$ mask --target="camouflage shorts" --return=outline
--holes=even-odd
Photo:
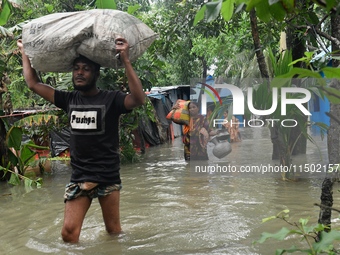
[[[68,184],[67,184],[65,188],[64,201],[65,202],[76,198],[80,196],[86,196],[90,198],[91,199],[99,197],[103,197],[108,195],[112,193],[113,191],[117,191],[121,190],[122,186],[121,184],[101,185],[99,185],[94,188],[90,190],[85,190],[81,189],[81,183],[76,183],[72,182]]]

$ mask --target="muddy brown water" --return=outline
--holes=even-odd
[[[300,246],[300,239],[292,237],[284,241],[269,240],[262,244],[254,244],[260,237],[262,232],[276,232],[282,227],[289,227],[284,222],[277,220],[261,223],[262,219],[276,214],[285,208],[290,210],[289,221],[297,221],[301,218],[309,218],[311,223],[316,223],[320,209],[312,204],[320,202],[320,190],[323,174],[316,177],[301,178],[296,181],[283,181],[279,174],[259,174],[251,175],[236,173],[231,175],[223,173],[194,173],[194,168],[184,161],[181,139],[177,138],[174,142],[149,148],[139,163],[122,166],[121,172],[123,184],[121,195],[121,224],[124,232],[117,236],[109,236],[105,232],[98,200],[94,200],[84,222],[79,244],[65,244],[60,237],[64,209],[63,198],[64,186],[69,181],[70,171],[68,166],[60,162],[54,163],[52,175],[45,176],[42,188],[32,190],[24,187],[13,187],[4,183],[0,183],[0,223],[1,227],[0,254],[12,254],[19,255],[26,254],[124,254],[128,255],[171,254],[243,254],[274,254],[276,248],[289,248],[292,244]],[[268,164],[275,165],[277,162],[271,160],[271,144],[268,130],[264,128],[242,128],[242,142],[232,145],[234,151],[222,160],[215,159],[209,163],[235,166]],[[317,164],[327,162],[326,141],[315,135],[323,158],[321,159],[315,145],[308,143],[306,155],[294,157],[293,164]],[[340,197],[335,191],[334,206],[340,208]],[[335,214],[333,220],[334,226],[340,225]],[[213,144],[208,144],[210,151]],[[339,188],[337,183],[333,189]]]

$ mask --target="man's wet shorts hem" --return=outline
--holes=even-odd
[[[122,185],[120,184],[99,185],[94,188],[90,190],[85,190],[81,189],[81,183],[77,183],[71,182],[70,183],[66,185],[65,190],[64,198],[64,202],[69,201],[81,196],[86,196],[90,199],[107,196],[108,195],[115,191],[119,191],[122,189]]]

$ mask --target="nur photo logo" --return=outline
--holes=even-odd
[[[206,89],[202,91],[207,92],[200,95],[201,114],[206,115],[207,113],[207,94],[215,103],[218,102],[220,106],[223,106],[223,101],[218,91],[222,91],[222,89],[230,90],[230,95],[232,99],[232,114],[245,116],[245,107],[246,105],[252,117],[257,116],[261,118],[252,118],[247,120],[239,121],[238,124],[251,127],[261,127],[268,125],[272,127],[276,124],[279,124],[284,127],[294,127],[298,125],[298,122],[294,119],[288,118],[284,119],[280,118],[263,118],[271,115],[278,110],[279,110],[281,116],[283,117],[287,115],[288,107],[295,106],[303,115],[308,116],[312,115],[306,107],[307,103],[311,100],[311,92],[305,88],[297,87],[283,87],[279,88],[275,87],[271,88],[271,97],[269,101],[271,101],[271,106],[266,109],[257,109],[254,105],[254,88],[249,86],[245,92],[240,88],[230,84],[215,84],[214,87],[204,83],[200,83],[202,87],[206,87],[213,92],[208,93]],[[212,119],[211,122],[213,127],[217,127],[219,125],[228,123],[228,120],[224,119]],[[236,124],[229,120],[231,125]]]

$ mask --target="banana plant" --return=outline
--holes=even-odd
[[[12,126],[7,133],[6,138],[6,143],[8,148],[9,158],[9,162],[6,167],[0,166],[0,171],[4,171],[4,175],[11,172],[11,176],[8,182],[13,185],[19,185],[23,181],[26,186],[31,186],[36,185],[37,187],[41,186],[42,182],[42,178],[37,178],[34,176],[28,176],[25,171],[31,166],[35,165],[40,162],[36,162],[35,155],[38,153],[34,150],[45,150],[49,147],[35,145],[33,141],[23,141],[23,131],[21,127]]]

